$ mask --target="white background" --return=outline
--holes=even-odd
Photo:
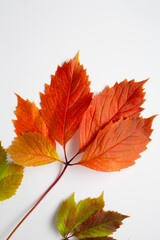
[[[44,90],[44,83],[50,83],[50,75],[55,73],[57,65],[75,56],[80,49],[80,61],[86,69],[90,77],[92,91],[98,93],[107,85],[112,86],[116,81],[120,82],[126,78],[130,80],[134,78],[138,81],[151,77],[149,81],[145,84],[146,96],[147,101],[142,106],[146,108],[142,114],[145,118],[155,114],[159,114],[160,110],[160,25],[160,0],[123,0],[119,1],[113,0],[83,0],[79,1],[73,0],[18,0],[0,0],[0,137],[3,145],[6,149],[11,143],[15,135],[11,119],[15,119],[14,112],[17,102],[14,92],[18,93],[21,97],[34,101],[39,105],[39,92]],[[58,209],[63,200],[75,192],[77,201],[84,198],[99,196],[104,189],[105,194],[106,210],[114,210],[132,216],[125,220],[123,225],[113,236],[119,240],[141,240],[160,239],[159,223],[160,205],[160,156],[159,152],[160,146],[160,120],[158,116],[153,123],[154,131],[152,135],[152,140],[148,145],[148,149],[141,154],[141,158],[137,160],[135,165],[119,172],[109,173],[97,172],[81,166],[71,167],[56,186],[16,232],[12,238],[14,240],[55,240],[62,239],[57,230],[56,217]],[[14,197],[0,203],[0,239],[5,240],[17,223],[39,198],[60,173],[61,167],[57,162],[46,166],[26,168],[22,184]],[[72,140],[72,148],[78,148]],[[68,155],[74,154],[69,149]],[[62,155],[59,146],[57,151]]]

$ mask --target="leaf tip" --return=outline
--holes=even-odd
[[[80,50],[79,49],[74,59],[79,62],[79,54]]]
[[[104,191],[103,191],[100,196],[99,198],[102,198],[103,202],[104,200]]]
[[[130,216],[122,214],[122,216],[123,220],[130,217]]]

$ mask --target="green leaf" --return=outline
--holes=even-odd
[[[1,175],[4,171],[6,167],[7,162],[6,159],[6,153],[2,147],[1,145],[1,141],[0,144],[0,177]]]
[[[74,197],[74,194],[72,194],[72,196],[68,199],[65,200],[62,204],[59,210],[57,217],[57,222],[59,231],[62,236],[62,237],[66,237],[68,233],[70,233],[71,230],[73,225],[75,224],[76,210],[76,205]]]
[[[23,167],[17,165],[12,163],[8,163],[7,160],[6,153],[2,146],[1,147],[1,142],[0,145],[0,201],[2,201],[11,197],[15,194],[17,189],[21,183],[23,176]]]
[[[105,204],[104,199],[104,193],[103,193],[97,198],[92,198],[94,199],[88,198],[84,200],[81,200],[77,205],[76,221],[74,226],[73,227],[71,231],[73,232],[76,228],[91,216],[99,211],[101,211],[104,207]]]
[[[94,199],[89,198],[82,200],[76,205],[74,195],[74,193],[70,198],[65,200],[62,204],[58,213],[57,219],[58,227],[60,233],[64,239],[63,240],[70,239],[68,238],[74,237],[85,240],[116,240],[109,236],[119,228],[123,220],[128,217],[117,212],[109,211],[105,211],[103,210],[105,202],[103,198],[104,194],[103,192],[98,198],[92,198]]]
[[[82,240],[117,240],[112,238],[113,237],[97,237],[95,238],[85,238]]]
[[[103,237],[104,237],[108,236],[117,230],[117,228],[119,228],[122,223],[122,220],[126,218],[127,216],[117,213],[119,212],[106,211],[108,212],[102,211],[100,212],[98,212],[92,216],[84,222],[75,230],[74,235],[80,239]]]

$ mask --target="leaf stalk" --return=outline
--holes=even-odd
[[[9,240],[11,237],[20,226],[24,221],[32,212],[39,204],[43,199],[50,191],[56,184],[60,179],[62,177],[68,166],[68,164],[65,164],[65,166],[62,171],[58,177],[52,184],[45,192],[37,202],[30,210],[17,225],[11,233],[7,238],[6,240]]]
[[[9,236],[8,236],[6,240],[9,240],[16,231],[24,221],[32,212],[39,204],[43,199],[50,191],[56,184],[61,178],[65,172],[68,166],[72,166],[77,164],[71,164],[71,163],[75,157],[79,154],[79,152],[68,161],[67,158],[65,149],[64,147],[65,162],[60,162],[63,163],[65,165],[62,171],[58,177],[57,178],[45,192],[41,197],[36,203],[27,213],[17,225],[13,230]],[[66,239],[68,239],[67,237]]]

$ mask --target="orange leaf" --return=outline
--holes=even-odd
[[[52,145],[48,142],[44,136],[39,133],[35,132],[29,132],[25,133],[22,133],[22,135],[15,138],[12,144],[7,150],[16,164],[24,166],[37,166],[47,164],[56,161],[61,161],[58,155]]]
[[[50,135],[54,136],[55,140],[56,140],[64,147],[70,138],[74,135],[78,128],[84,113],[88,107],[91,101],[92,97],[92,93],[90,93],[90,83],[87,76],[83,66],[79,62],[79,54],[77,54],[75,58],[67,63],[65,62],[62,67],[58,66],[58,68],[54,76],[51,77],[51,85],[46,85],[45,94],[41,94],[41,104],[42,108],[41,112],[47,126],[49,130]]]
[[[92,169],[106,172],[117,171],[123,168],[126,168],[134,164],[136,159],[140,157],[139,153],[140,153],[146,149],[146,146],[150,140],[149,137],[152,131],[151,126],[153,120],[155,116],[154,116],[147,119],[139,118],[120,120],[114,123],[112,121],[103,128],[105,129],[100,130],[97,135],[93,142],[88,146],[79,164],[80,164]]]
[[[96,136],[99,130],[104,128],[106,124],[108,124],[111,120],[114,122],[118,120],[122,117],[125,118],[129,117],[130,118],[138,117],[143,108],[139,107],[144,103],[144,97],[145,93],[143,91],[143,86],[146,80],[140,82],[136,82],[133,80],[129,81],[125,80],[119,84],[117,83],[111,88],[107,87],[97,96],[95,96],[92,102],[87,110],[84,115],[80,127],[80,137],[81,141],[80,148],[81,150],[87,146]]]
[[[33,132],[35,131],[40,133],[45,137],[46,137],[49,142],[54,146],[54,148],[56,147],[55,142],[55,141],[48,136],[48,130],[44,121],[37,106],[36,106],[34,102],[31,103],[28,99],[26,101],[18,95],[16,94],[18,101],[18,102],[15,113],[17,120],[13,120],[14,125],[16,134],[19,136],[24,132]]]

